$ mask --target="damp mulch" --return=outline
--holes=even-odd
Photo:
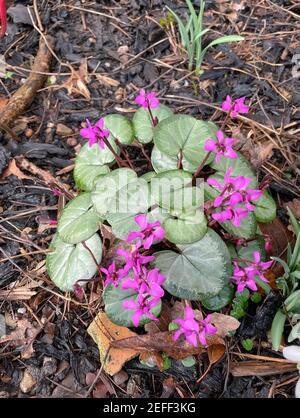
[[[255,369],[264,358],[281,358],[271,348],[266,334],[281,297],[275,292],[259,306],[251,306],[236,336],[227,341],[226,354],[210,368],[207,354],[201,355],[194,366],[187,368],[179,361],[172,361],[171,367],[164,372],[143,366],[137,359],[129,361],[122,371],[112,378],[102,373],[93,388],[89,390],[100,368],[98,350],[85,330],[103,304],[90,284],[86,303],[70,303],[68,296],[58,292],[47,276],[44,260],[55,229],[48,221],[57,217],[60,208],[48,182],[36,168],[56,178],[70,190],[74,188],[72,168],[76,154],[83,142],[78,133],[82,123],[88,118],[94,121],[101,115],[118,112],[129,116],[133,109],[133,99],[140,87],[155,90],[161,100],[177,111],[218,122],[223,117],[216,107],[228,94],[235,97],[246,96],[251,100],[251,116],[234,121],[228,129],[238,140],[239,148],[255,167],[258,177],[269,182],[271,191],[278,204],[278,218],[287,229],[286,203],[299,200],[300,102],[300,72],[297,65],[300,52],[300,6],[297,1],[267,0],[250,3],[242,0],[206,2],[205,24],[211,31],[205,42],[222,34],[243,33],[245,43],[220,45],[206,54],[201,77],[187,71],[187,60],[176,37],[160,24],[169,7],[184,17],[186,10],[184,1],[159,0],[59,1],[42,2],[24,1],[8,1],[8,35],[0,42],[0,53],[7,65],[1,67],[0,90],[0,113],[7,100],[27,77],[38,48],[41,32],[54,36],[53,57],[45,85],[38,92],[29,108],[12,123],[13,135],[2,126],[0,130],[0,292],[22,287],[23,298],[0,296],[0,332],[5,335],[1,323],[13,331],[19,330],[19,344],[0,344],[0,397],[194,397],[206,398],[292,397],[297,375],[297,370],[268,372]],[[233,374],[232,364],[251,362],[253,369],[244,373],[238,367]],[[139,170],[145,170],[144,158],[130,147],[130,157],[140,161]],[[254,338],[254,347],[249,353],[240,345],[244,338]],[[78,91],[71,81],[74,70],[86,88]],[[19,162],[23,159],[32,164],[25,169]],[[23,349],[31,337],[33,342]]]

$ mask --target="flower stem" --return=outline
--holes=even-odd
[[[114,156],[120,168],[125,166],[129,167],[119,156],[113,148],[109,141],[108,141],[106,137],[104,137],[102,138],[105,144],[112,153]]]
[[[195,181],[198,176],[203,168],[211,153],[211,151],[209,151],[206,155],[202,162],[199,166],[197,170],[194,174],[192,180],[193,185]]]
[[[148,108],[148,110],[150,117],[153,128],[154,127],[156,126],[158,122],[157,118],[154,117],[148,100],[147,98]]]
[[[134,169],[135,171],[135,168],[126,151],[123,147],[119,140],[117,139],[116,138],[116,143],[121,152],[124,156],[127,163],[133,171]]]

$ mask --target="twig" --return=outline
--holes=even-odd
[[[34,73],[30,73],[29,77],[25,82],[12,96],[3,110],[0,119],[0,127],[9,127],[22,112],[32,103],[37,92],[43,85],[46,80],[46,76]],[[39,70],[48,72],[50,67],[51,55],[44,39],[41,38],[38,51],[32,69],[34,71]],[[47,35],[47,45],[54,45],[54,39]]]

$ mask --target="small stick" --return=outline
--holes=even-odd
[[[24,83],[11,97],[1,113],[0,120],[0,127],[5,128],[6,127],[10,127],[18,116],[32,103],[38,90],[42,88],[46,80],[47,76],[32,72]],[[33,64],[32,70],[35,71],[49,72],[51,58],[51,54],[43,38],[40,39],[39,49]],[[54,45],[54,40],[51,36],[46,37],[48,45]]]
[[[50,186],[52,184],[56,185],[59,189],[61,189],[64,193],[69,199],[73,199],[74,198],[74,194],[68,190],[64,184],[49,173],[49,172],[38,167],[34,164],[22,156],[15,158],[21,168],[32,173],[40,178],[45,181],[46,184]]]

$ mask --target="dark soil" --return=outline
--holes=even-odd
[[[36,96],[30,108],[17,119],[12,126],[18,140],[0,128],[0,291],[33,285],[33,296],[20,300],[0,297],[0,331],[2,318],[13,331],[16,321],[27,320],[34,326],[45,324],[33,340],[33,353],[27,358],[22,357],[23,345],[0,344],[0,397],[83,397],[88,393],[91,378],[100,368],[98,349],[85,330],[101,307],[101,299],[97,297],[96,284],[89,285],[88,303],[71,303],[48,279],[44,263],[45,256],[56,226],[48,226],[47,220],[56,218],[59,207],[49,185],[40,177],[26,170],[3,175],[9,162],[22,156],[38,167],[49,172],[71,190],[74,186],[71,169],[76,154],[84,142],[79,135],[80,124],[88,118],[94,121],[102,115],[117,111],[129,116],[134,108],[133,100],[139,88],[155,90],[162,102],[172,107],[176,113],[185,112],[200,118],[221,120],[222,114],[216,108],[228,94],[234,97],[247,96],[251,101],[251,116],[237,119],[227,131],[239,139],[239,148],[252,163],[260,180],[267,178],[274,198],[278,203],[278,217],[287,225],[286,202],[299,198],[300,106],[300,75],[295,74],[295,56],[300,53],[300,6],[297,0],[231,1],[206,1],[205,25],[213,29],[208,38],[239,32],[246,38],[245,42],[220,46],[210,50],[205,59],[201,78],[187,72],[185,55],[171,47],[167,34],[158,22],[165,14],[167,5],[181,15],[186,13],[185,1],[155,0],[50,1],[37,2],[43,31],[55,37],[54,57],[46,85]],[[231,362],[244,362],[248,359],[232,353],[248,354],[240,344],[242,339],[256,337],[252,355],[273,357],[281,357],[271,350],[266,334],[278,303],[278,295],[275,290],[274,300],[251,310],[236,337],[228,340],[225,356],[204,375],[209,363],[206,355],[202,355],[190,370],[174,360],[170,369],[163,373],[156,369],[145,368],[138,360],[131,360],[116,379],[103,374],[89,396],[100,397],[251,397],[292,397],[297,371],[265,376],[232,377]],[[0,43],[0,51],[13,74],[0,79],[0,113],[3,100],[13,94],[26,78],[37,51],[40,35],[23,6],[33,6],[33,1],[10,1],[7,35]],[[86,62],[88,75],[85,81],[91,98],[69,92],[62,85],[71,77],[70,69],[84,68]],[[28,391],[19,389],[26,370],[35,379]]]

